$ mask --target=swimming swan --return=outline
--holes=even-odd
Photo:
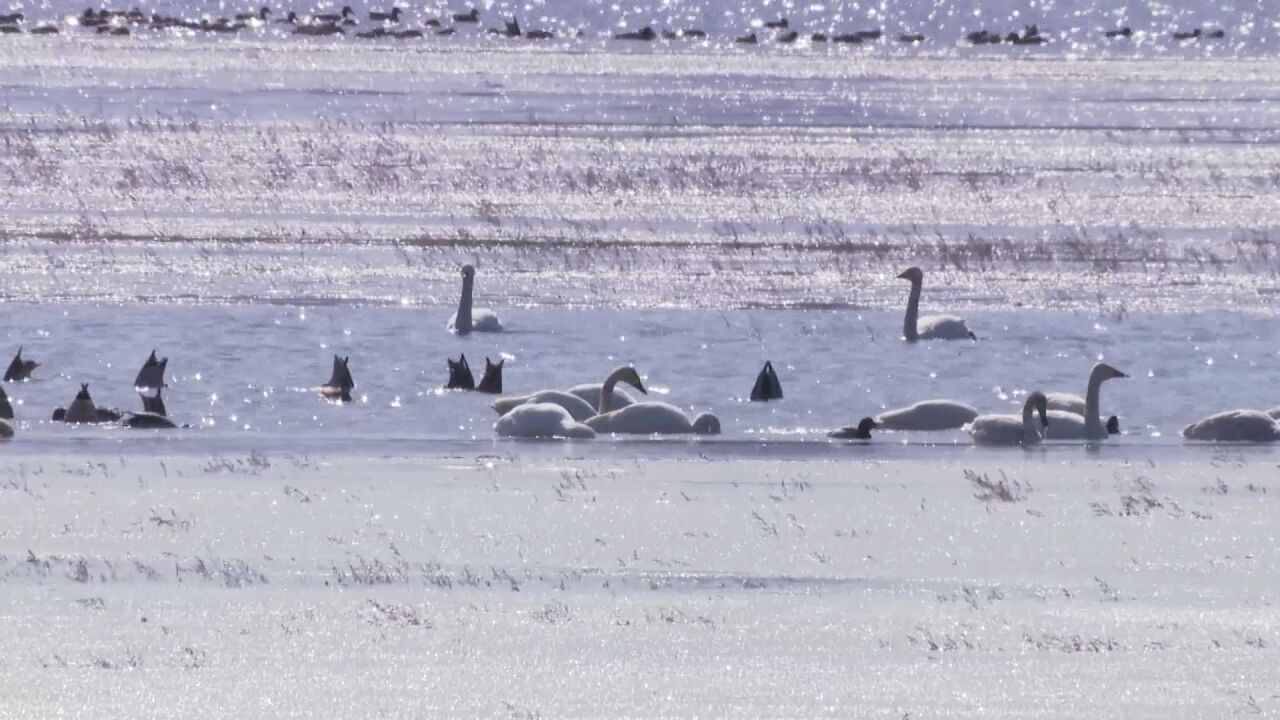
[[[504,328],[497,315],[491,310],[473,308],[473,292],[475,269],[471,264],[464,264],[461,269],[463,281],[462,290],[457,312],[449,320],[448,329],[461,335],[473,332],[501,332]]]
[[[447,357],[447,363],[449,374],[445,389],[454,390],[474,390],[475,386],[474,377],[464,353],[457,362]]]
[[[1114,378],[1126,378],[1126,374],[1105,363],[1097,363],[1090,373],[1084,407],[1083,415],[1059,410],[1049,414],[1051,424],[1045,435],[1045,439],[1056,440],[1103,440],[1109,436],[1108,427],[1101,419],[1099,412],[1101,384],[1107,380]]]
[[[966,404],[949,400],[927,400],[907,407],[884,412],[875,418],[878,426],[886,429],[910,431],[936,431],[958,429],[971,422],[978,416],[977,410]]]
[[[584,384],[575,386],[567,391],[545,390],[529,395],[500,398],[490,405],[501,417],[517,407],[530,402],[548,402],[562,406],[579,422],[597,414],[603,408],[613,410],[634,404],[634,399],[623,391],[615,388],[617,382],[626,382],[647,394],[639,377],[633,368],[626,366],[617,369],[601,384]],[[602,396],[605,401],[602,406]]]
[[[496,434],[501,437],[545,439],[559,438],[572,439],[592,439],[597,434],[589,427],[577,421],[559,404],[533,402],[520,405],[498,419],[494,426]]]
[[[901,273],[898,278],[910,281],[911,287],[904,323],[904,338],[909,342],[932,339],[949,340],[976,339],[975,335],[968,329],[965,320],[956,316],[944,315],[937,315],[918,317],[919,303],[922,288],[923,272],[919,267],[911,267]]]
[[[673,405],[662,402],[637,402],[620,409],[606,412],[613,386],[607,382],[601,394],[597,415],[586,420],[585,424],[598,433],[623,434],[719,434],[721,430],[719,419],[709,413],[700,414],[691,420],[683,411]],[[630,370],[634,377],[633,385],[644,392],[638,376],[632,368],[620,368],[620,370]]]
[[[880,426],[874,419],[867,417],[862,419],[857,427],[846,427],[829,433],[828,436],[835,439],[846,439],[867,440],[871,440],[871,430]]]
[[[1280,440],[1280,425],[1273,416],[1265,412],[1250,410],[1234,410],[1213,415],[1185,427],[1181,433],[1186,440],[1213,442],[1274,442]]]
[[[475,389],[477,392],[489,394],[501,394],[503,389],[503,368],[505,363],[505,359],[501,359],[497,364],[493,364],[486,355],[485,362],[485,369],[481,380]]]
[[[66,408],[56,408],[52,416],[53,421],[70,423],[89,424],[116,422],[121,419],[121,413],[117,411],[98,407],[94,403],[89,392],[89,387],[87,383],[83,383],[72,403]]]
[[[139,396],[143,404],[143,413],[127,413],[121,421],[122,426],[137,429],[174,429],[178,427],[167,415],[167,411],[162,398],[162,389],[157,387],[153,393],[145,392],[139,392]]]
[[[980,415],[963,428],[972,435],[975,444],[984,445],[1024,445],[1040,443],[1044,429],[1050,426],[1047,414],[1047,401],[1043,393],[1036,391],[1027,396],[1021,416],[1009,415]],[[1039,426],[1035,420],[1035,413],[1039,413]]]

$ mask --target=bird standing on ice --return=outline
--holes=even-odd
[[[948,315],[935,315],[919,317],[919,302],[922,289],[923,273],[919,267],[911,267],[901,273],[897,278],[907,280],[912,283],[904,323],[903,337],[909,342],[932,339],[951,340],[976,339],[975,335],[968,329],[964,319],[956,316]]]
[[[460,335],[472,332],[499,332],[503,331],[503,326],[497,315],[491,310],[473,308],[473,293],[475,269],[471,264],[464,264],[461,269],[463,282],[461,295],[457,312],[449,320],[448,329]]]

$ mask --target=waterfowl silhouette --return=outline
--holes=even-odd
[[[974,444],[985,445],[1029,445],[1041,442],[1045,430],[1050,427],[1047,409],[1047,401],[1043,393],[1036,391],[1027,396],[1021,416],[1011,415],[980,415],[963,428],[973,436]],[[1036,423],[1035,414],[1039,414],[1039,424]]]
[[[345,34],[344,29],[339,25],[327,24],[310,24],[298,25],[295,27],[294,34],[312,36],[325,36],[341,34]]]
[[[370,11],[368,14],[369,20],[377,22],[384,22],[399,23],[402,15],[402,9],[394,6],[389,12],[375,11]]]
[[[1023,34],[1013,33],[1009,33],[1005,39],[1009,43],[1017,45],[1038,45],[1045,42],[1045,38],[1040,35],[1037,25],[1033,24],[1024,27]]]
[[[860,44],[863,42],[863,38],[857,33],[844,33],[842,34],[836,34],[830,38],[831,42],[841,44]]]
[[[1176,40],[1186,40],[1197,39],[1201,37],[1202,31],[1199,27],[1191,31],[1174,31],[1171,36]]]
[[[614,33],[613,38],[617,40],[652,41],[658,36],[651,26],[646,26],[637,31]]]
[[[21,345],[7,369],[3,378],[3,382],[19,382],[29,380],[33,371],[41,364],[35,361],[24,359],[22,356],[23,347]]]
[[[500,332],[504,329],[497,315],[491,310],[473,308],[473,295],[475,268],[469,264],[464,264],[461,269],[462,281],[462,290],[457,312],[449,319],[448,328],[460,335],[472,332]]]
[[[829,38],[827,34],[823,33],[815,33],[811,35],[810,41],[815,43],[828,42]]]
[[[143,413],[126,413],[121,422],[123,426],[136,429],[175,429],[179,426],[169,418],[161,394],[161,390],[157,389],[153,397],[139,393],[143,404]]]
[[[13,25],[0,24],[0,34],[19,34],[22,32],[20,27]]]
[[[678,30],[663,30],[662,37],[669,40],[684,39],[705,39],[707,35],[705,31],[698,29],[682,29]]]
[[[456,23],[479,23],[479,11],[473,7],[468,13],[457,13],[452,15],[452,20]]]
[[[29,31],[30,34],[37,35],[44,35],[59,34],[60,31],[58,27],[53,25],[41,25]]]
[[[779,36],[776,41],[781,44],[794,44],[799,38],[799,33],[795,31],[791,31]]]
[[[1226,34],[1224,30],[1220,29],[1213,29],[1202,33],[1201,37],[1205,39],[1220,39],[1225,38]]]
[[[259,21],[264,22],[268,21],[271,10],[267,6],[261,6],[257,12],[238,13],[233,18],[238,21]]]
[[[349,369],[349,356],[345,358],[334,355],[333,367],[330,380],[320,387],[320,394],[324,397],[331,400],[337,400],[343,403],[348,403],[352,402],[351,392],[356,386]]]
[[[899,43],[923,43],[926,39],[924,35],[919,33],[903,33],[896,36]]]
[[[14,417],[14,413],[8,396],[3,387],[0,387],[0,419],[7,420],[12,420]]]
[[[783,393],[780,383],[771,361],[767,361],[758,375],[750,395],[750,401],[768,401],[782,399]]]
[[[1002,40],[1001,36],[997,33],[990,32],[986,30],[981,30],[967,34],[966,39],[969,43],[974,45],[999,44]]]
[[[897,278],[907,280],[912,284],[904,320],[904,337],[906,341],[913,342],[923,339],[955,340],[960,339],[976,339],[975,335],[968,329],[965,320],[959,317],[950,315],[938,315],[919,317],[919,302],[922,290],[923,272],[919,267],[911,267],[899,274]]]
[[[553,39],[555,36],[553,32],[545,30],[533,30],[531,31],[526,31],[524,35],[525,39],[534,40]]]
[[[766,21],[763,26],[768,29],[787,29],[789,26],[789,22],[787,18],[784,17],[774,21]]]
[[[25,21],[25,15],[19,11],[14,13],[0,15],[0,24],[7,25],[12,25]]]
[[[350,18],[354,18],[355,14],[350,6],[344,6],[339,14],[330,13],[314,15],[314,19],[319,22],[332,24],[345,21]]]
[[[739,37],[734,40],[738,44],[758,44],[758,38],[755,32],[748,35]]]
[[[864,417],[856,427],[845,427],[831,432],[827,435],[834,439],[846,439],[867,440],[871,440],[871,430],[875,429],[880,426],[875,420],[869,417]]]
[[[503,390],[503,367],[505,363],[505,359],[501,359],[498,364],[493,364],[487,356],[484,374],[480,382],[476,387],[477,392],[489,394],[501,394]]]
[[[475,390],[475,384],[474,377],[464,354],[463,353],[458,361],[447,359],[449,375],[444,389],[457,390]]]
[[[1120,27],[1122,28],[1104,31],[1105,37],[1109,39],[1125,38],[1129,38],[1132,36],[1132,32],[1131,28],[1127,26]]]
[[[167,367],[168,358],[158,359],[154,348],[135,378],[134,388],[140,393],[148,392],[153,394],[165,385],[164,378]]]
[[[82,383],[81,388],[70,405],[66,408],[57,408],[52,415],[52,420],[69,423],[84,424],[94,424],[120,421],[121,413],[117,411],[97,407],[91,397],[88,383]]]

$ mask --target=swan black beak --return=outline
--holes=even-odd
[[[907,271],[904,271],[897,276],[895,276],[899,279],[908,279]]]
[[[637,388],[641,393],[647,395],[648,393],[646,388],[644,387],[642,382],[635,387]]]

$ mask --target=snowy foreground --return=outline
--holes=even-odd
[[[440,717],[727,716],[1191,718],[1273,713],[1280,709],[1276,608],[1275,469],[1255,456],[1220,457],[1193,465],[1134,465],[1016,452],[971,463],[871,462],[849,447],[848,460],[804,462],[668,460],[520,461],[488,455],[429,460],[342,460],[258,455],[208,458],[10,458],[0,466],[0,689],[5,717],[67,717],[90,705],[93,717]]]

